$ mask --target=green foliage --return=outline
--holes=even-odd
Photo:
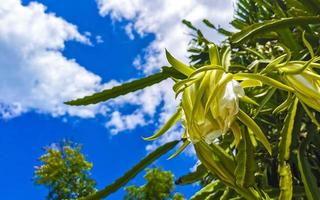
[[[154,84],[159,82],[167,78],[168,78],[168,74],[161,72],[159,73],[158,73],[142,79],[131,81],[133,82],[122,84],[124,85],[114,87],[110,89],[107,89],[101,92],[95,94],[91,96],[89,96],[79,99],[67,102],[66,103],[66,104],[71,105],[85,105],[94,104],[99,102],[108,100],[112,98],[132,92]]]
[[[173,66],[165,69],[173,69],[180,74],[179,78],[171,72],[167,73],[175,82],[173,89],[177,96],[182,93],[181,103],[178,108],[185,131],[181,136],[182,140],[191,142],[195,149],[197,156],[205,170],[199,170],[180,178],[177,183],[188,184],[201,180],[205,187],[194,195],[193,199],[247,199],[251,200],[276,198],[281,199],[320,199],[320,180],[313,177],[320,177],[320,113],[320,11],[320,0],[239,0],[236,7],[235,18],[231,23],[236,30],[232,32],[216,26],[208,20],[203,21],[206,26],[228,37],[219,47],[206,39],[200,30],[184,19],[183,23],[194,33],[188,50],[190,60],[189,64],[183,63],[166,51],[167,60]],[[174,115],[164,127],[150,139],[155,139],[164,134],[179,119]],[[148,83],[132,89],[131,91],[156,83],[149,80]],[[115,93],[112,98],[125,93]],[[100,99],[96,103],[107,99]],[[178,150],[179,154],[184,148]],[[190,143],[185,142],[185,147]]]
[[[311,168],[311,164],[308,160],[307,155],[303,152],[306,152],[307,145],[311,143],[311,138],[312,140],[315,135],[313,134],[319,134],[312,131],[315,131],[314,126],[310,125],[311,127],[311,131],[307,136],[302,142],[299,148],[297,153],[298,165],[301,175],[301,178],[304,185],[306,196],[308,200],[312,200],[319,199],[320,197],[320,193],[318,184],[316,179],[313,173]]]
[[[86,196],[95,192],[95,181],[90,178],[90,171],[93,165],[85,159],[85,156],[81,152],[81,146],[79,145],[68,142],[63,142],[60,144],[53,144],[46,148],[46,153],[39,158],[42,163],[41,165],[36,167],[35,174],[35,184],[43,185],[49,189],[49,193],[46,199],[51,200],[66,200],[77,199]]]
[[[254,174],[256,166],[255,162],[254,153],[254,148],[250,139],[250,135],[249,134],[246,130],[242,136],[242,139],[240,140],[238,148],[238,152],[235,159],[237,164],[236,168],[234,172],[234,173],[236,177],[236,184],[237,184],[242,187],[249,187],[254,185],[255,179]]]
[[[119,96],[124,95],[149,86],[160,82],[166,79],[171,76],[171,77],[178,78],[184,77],[185,76],[178,71],[171,67],[164,67],[162,68],[162,72],[157,73],[141,79],[122,84],[123,85],[112,87],[114,88],[104,90],[95,94],[78,99],[66,102],[65,103],[65,104],[74,106],[85,105],[94,104],[114,98]]]
[[[223,184],[219,181],[215,181],[208,184],[204,187],[201,189],[191,197],[191,200],[199,200],[206,199],[207,197],[213,198],[214,195],[217,198],[223,194],[223,188],[224,190]]]
[[[208,175],[208,171],[204,165],[202,164],[201,164],[197,166],[195,171],[187,174],[181,177],[175,181],[176,184],[181,185],[187,184],[194,183],[198,181],[200,181],[204,179],[204,177]]]
[[[240,31],[240,32],[234,34],[230,37],[230,41],[235,44],[242,43],[249,39],[250,38],[261,33],[282,29],[285,27],[289,27],[294,25],[313,24],[318,24],[320,21],[320,17],[314,16],[307,17],[303,16],[304,17],[294,17],[278,19],[265,21],[260,23],[256,23],[252,25],[248,26]]]
[[[173,193],[174,189],[174,178],[173,174],[169,171],[163,171],[159,168],[153,168],[151,169],[147,169],[144,178],[147,182],[142,186],[134,186],[136,185],[126,187],[125,189],[127,193],[124,198],[126,200],[147,200],[145,199],[163,200],[169,199],[176,200],[184,200],[183,196],[179,193]]]

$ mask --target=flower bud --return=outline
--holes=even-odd
[[[232,79],[232,74],[225,73],[221,70],[207,70],[209,71],[200,72],[196,81],[193,80],[192,84],[184,89],[181,103],[184,115],[183,118],[184,123],[189,138],[194,144],[202,139],[211,144],[215,139],[228,131],[236,116],[239,110],[239,97],[244,96],[244,91],[238,82]]]
[[[314,109],[318,111],[320,111],[320,80],[317,74],[313,70],[309,69],[305,69],[304,71],[298,74],[285,74],[284,77],[288,84],[290,86],[295,89],[295,93],[298,98],[303,102]]]

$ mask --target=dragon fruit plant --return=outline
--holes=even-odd
[[[225,35],[227,39],[219,45],[209,42],[200,31],[190,23],[184,20],[185,25],[196,31],[189,50],[190,64],[183,63],[166,51],[169,67],[163,67],[161,72],[79,99],[66,102],[66,104],[75,106],[99,103],[149,86],[170,78],[174,81],[173,90],[181,99],[176,112],[154,135],[144,138],[146,140],[156,140],[177,123],[181,124],[184,130],[180,141],[172,141],[158,148],[112,184],[85,199],[99,199],[104,198],[124,185],[140,171],[160,156],[181,143],[180,146],[170,158],[177,156],[189,145],[193,146],[200,164],[195,171],[179,178],[176,184],[187,184],[202,181],[204,187],[191,198],[196,200],[209,199],[246,199],[250,200],[263,199],[307,199],[315,200],[320,199],[320,181],[314,177],[320,176],[320,73],[320,16],[320,0],[315,0],[238,0],[236,9],[235,18],[231,23],[237,31],[232,32],[216,27],[207,20],[202,21],[209,27]]]

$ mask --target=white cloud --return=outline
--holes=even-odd
[[[169,80],[162,81],[161,83],[145,88],[145,89],[116,98],[111,101],[110,104],[121,105],[131,104],[132,105],[138,106],[139,110],[140,110],[145,114],[151,117],[155,114],[157,107],[162,103],[160,102],[165,101],[166,104],[167,102],[166,101],[174,101],[173,104],[175,104],[174,95],[173,91],[171,91],[172,81],[172,80],[167,79]],[[175,110],[175,106],[171,107],[172,111]]]
[[[235,0],[217,0],[213,1],[209,0],[186,0],[182,1],[162,0],[133,0],[129,1],[125,0],[97,0],[99,11],[102,16],[110,16],[115,22],[124,20],[128,23],[124,27],[127,34],[130,39],[135,39],[135,35],[142,37],[150,33],[155,35],[155,40],[151,42],[144,52],[137,56],[133,64],[147,75],[159,70],[159,67],[167,64],[164,53],[166,47],[174,56],[187,63],[187,51],[188,43],[191,39],[189,35],[190,31],[180,22],[184,19],[191,21],[195,26],[200,28],[208,39],[215,42],[220,42],[223,38],[211,29],[204,26],[201,21],[206,18],[215,24],[227,28],[232,28],[228,25],[233,16],[233,7]],[[121,105],[134,103],[141,105],[134,113],[140,113],[138,112],[153,114],[162,101],[163,104],[160,115],[160,119],[156,122],[161,126],[176,109],[178,100],[175,100],[172,90],[172,82],[166,81],[157,86],[153,86],[152,89],[147,89],[140,92],[131,94],[130,97],[118,101]],[[182,129],[178,127],[174,127],[170,132],[151,145],[147,145],[147,150],[153,149],[160,144],[180,137]]]
[[[102,36],[98,35],[97,35],[95,39],[96,39],[96,43],[100,44],[105,42],[104,41],[104,39],[103,41]]]
[[[65,46],[65,42],[69,40],[74,40],[87,45],[92,45],[87,37],[88,34],[83,35],[79,33],[76,26],[69,23],[51,13],[45,13],[46,8],[42,4],[33,2],[24,7],[19,0],[0,0],[0,117],[5,118],[11,118],[31,110],[56,116],[67,115],[85,117],[92,117],[101,110],[101,106],[73,107],[63,105],[64,101],[95,92],[106,86],[100,84],[101,78],[82,67],[74,60],[65,58],[61,52]]]
[[[114,111],[112,115],[111,120],[106,123],[106,127],[111,129],[113,134],[116,134],[122,131],[127,130],[131,130],[135,128],[135,126],[127,124],[129,123],[141,126],[151,123],[157,111],[157,108],[162,104],[172,106],[167,106],[163,107],[158,120],[156,120],[155,125],[162,124],[168,119],[169,115],[175,111],[178,100],[175,100],[173,90],[171,92],[172,80],[165,80],[158,84],[146,88],[111,100],[108,104]],[[122,107],[126,105],[131,105],[133,109],[132,114],[125,114],[121,113]],[[137,120],[136,124],[125,119],[133,119]],[[168,90],[167,88],[171,88]]]
[[[125,31],[130,39],[132,40],[136,38],[135,37],[133,31],[133,24],[132,23],[128,23],[125,27],[125,29],[124,27]]]
[[[66,115],[84,117],[93,117],[98,113],[106,114],[112,107],[110,119],[104,126],[111,129],[113,135],[125,130],[132,130],[138,126],[142,126],[152,123],[160,127],[176,109],[179,101],[175,99],[174,94],[171,89],[173,82],[169,79],[154,86],[120,97],[109,102],[107,107],[103,105],[76,107],[64,106],[63,101],[87,95],[118,84],[120,83],[114,80],[102,86],[100,77],[88,71],[74,60],[65,58],[61,52],[65,46],[65,42],[72,40],[88,45],[92,45],[88,37],[92,36],[90,32],[79,33],[76,26],[51,13],[45,13],[46,9],[42,4],[33,2],[23,7],[20,0],[0,0],[0,118],[12,118],[29,111],[34,111],[59,116]],[[135,60],[135,65],[146,75],[158,70],[161,65],[166,64],[164,53],[164,47],[168,49],[176,56],[186,62],[186,50],[189,39],[188,30],[180,23],[183,18],[191,21],[197,26],[204,17],[209,19],[217,24],[226,25],[232,15],[232,3],[219,0],[214,2],[189,0],[183,1],[157,0],[153,1],[141,0],[97,0],[101,15],[111,15],[114,21],[129,20],[124,29],[131,40],[149,33],[155,34],[155,39]],[[181,128],[177,126],[172,129],[169,134],[165,135],[152,145],[146,146],[149,150],[167,141],[179,138],[181,134]],[[222,38],[202,26],[205,34],[214,41],[218,41]],[[125,114],[121,111],[125,105],[130,105],[135,108],[131,114]],[[95,36],[96,44],[103,41],[101,37]],[[156,115],[157,110],[161,113]],[[160,117],[154,120],[155,116]]]
[[[124,19],[129,21],[125,28],[129,38],[134,39],[133,29],[141,36],[150,33],[155,34],[156,38],[147,49],[144,57],[146,61],[144,68],[144,72],[148,74],[156,70],[161,66],[166,64],[164,53],[165,48],[169,49],[173,54],[182,60],[187,61],[186,56],[186,51],[190,37],[187,33],[191,32],[180,22],[184,19],[191,21],[192,23],[203,30],[206,37],[215,42],[221,41],[224,38],[208,28],[201,22],[204,18],[208,19],[218,25],[230,28],[229,23],[233,16],[233,8],[234,0],[217,0],[213,1],[209,0],[186,0],[182,1],[160,0],[149,1],[147,0],[133,0],[129,1],[125,0],[97,0],[100,13],[103,16],[110,15],[114,21],[120,21]]]
[[[140,112],[127,115],[123,115],[118,111],[114,111],[111,115],[111,119],[106,124],[106,128],[109,128],[111,132],[111,134],[115,135],[122,131],[126,130],[130,130],[134,129],[138,126],[143,126],[147,124],[145,120],[144,115]]]

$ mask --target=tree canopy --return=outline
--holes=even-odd
[[[66,200],[77,199],[81,197],[84,197],[95,192],[95,182],[90,176],[90,171],[93,165],[89,162],[81,152],[81,146],[77,144],[70,142],[65,141],[60,143],[54,143],[47,147],[45,147],[45,154],[40,157],[41,165],[36,167],[34,180],[36,184],[44,186],[48,188],[49,192],[46,199],[51,200],[60,200],[64,199]]]
[[[174,193],[175,186],[174,185],[174,175],[169,171],[164,171],[159,168],[151,168],[146,170],[146,174],[143,176],[146,182],[143,186],[138,186],[134,185],[126,187],[125,189],[127,193],[124,198],[124,199],[129,200],[144,200],[146,199],[163,200],[169,199],[176,200],[184,199],[183,195],[179,193]]]

